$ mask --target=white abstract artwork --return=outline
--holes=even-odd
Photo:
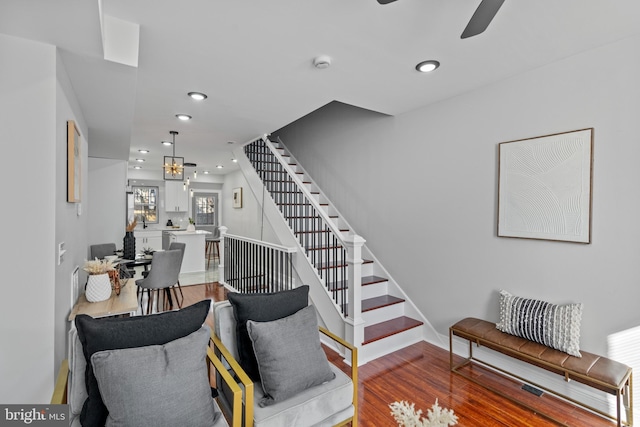
[[[499,143],[498,236],[586,243],[591,243],[591,201],[593,128],[522,140]]]

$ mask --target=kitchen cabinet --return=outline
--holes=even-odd
[[[175,182],[167,181],[165,184],[165,212],[188,212],[189,192],[184,190],[184,183],[181,181]]]
[[[134,234],[136,242],[136,252],[141,253],[143,249],[149,247],[155,250],[162,250],[162,231],[136,231]]]

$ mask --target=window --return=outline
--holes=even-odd
[[[193,197],[193,214],[196,225],[210,225],[217,226],[217,201],[218,197],[217,194],[195,193]]]
[[[134,215],[140,221],[147,223],[159,223],[158,208],[158,187],[140,186],[134,186],[133,188],[134,204]]]

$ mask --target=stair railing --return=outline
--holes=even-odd
[[[267,293],[293,289],[295,285],[295,279],[292,259],[297,251],[295,247],[286,247],[241,236],[227,234],[227,227],[221,226],[220,231],[221,245],[223,249],[220,255],[219,275],[221,283],[241,293]]]
[[[305,252],[309,261],[314,267],[319,277],[338,308],[347,319],[346,338],[356,346],[360,346],[364,339],[363,332],[363,322],[361,314],[361,250],[364,240],[360,236],[350,235],[346,238],[342,238],[341,231],[297,175],[295,171],[266,137],[245,145],[244,152]]]

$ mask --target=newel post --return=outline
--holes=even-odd
[[[344,243],[347,253],[347,271],[348,293],[348,313],[345,325],[346,325],[345,336],[348,342],[352,343],[355,347],[360,348],[364,340],[364,322],[362,318],[362,311],[361,307],[362,295],[362,288],[361,284],[362,278],[362,247],[366,240],[359,235],[351,234],[345,238]]]
[[[225,263],[225,256],[224,258],[225,250],[225,236],[227,232],[228,228],[225,226],[218,226],[220,241],[219,263],[218,269],[219,279],[219,284],[226,285],[225,271],[224,267]]]

